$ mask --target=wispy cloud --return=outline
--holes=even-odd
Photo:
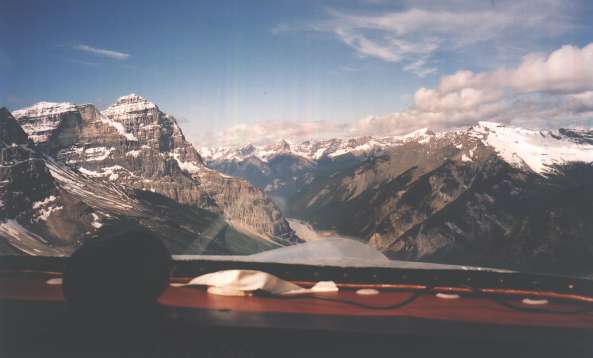
[[[310,31],[325,32],[333,34],[336,38],[354,50],[360,57],[373,58],[388,62],[401,64],[403,70],[423,77],[439,73],[438,68],[434,64],[434,59],[445,53],[449,53],[488,43],[492,49],[503,45],[524,48],[526,43],[531,44],[569,31],[574,25],[568,15],[575,10],[563,0],[549,0],[478,2],[471,0],[459,0],[446,6],[424,2],[413,2],[396,11],[390,10],[371,11],[364,13],[332,8],[327,10],[327,18],[309,23],[305,28]],[[277,34],[290,31],[301,31],[303,27],[280,24],[272,31]]]
[[[108,49],[104,49],[98,48],[83,44],[80,44],[73,47],[74,49],[94,54],[95,55],[112,59],[117,60],[127,60],[130,56],[130,54],[122,52],[112,50]]]
[[[429,75],[437,73],[438,71],[436,67],[430,66],[428,64],[428,56],[424,56],[408,64],[403,67],[404,70],[415,74],[420,77],[425,77]]]

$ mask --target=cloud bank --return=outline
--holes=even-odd
[[[582,48],[566,45],[548,54],[533,53],[526,55],[518,66],[513,68],[500,68],[492,71],[476,73],[465,70],[459,71],[451,75],[441,77],[436,88],[421,88],[415,92],[413,106],[408,110],[379,117],[370,117],[356,123],[351,129],[352,133],[376,134],[378,129],[383,133],[399,134],[421,127],[440,129],[466,125],[480,120],[484,120],[528,126],[547,127],[556,127],[566,125],[590,124],[593,114],[593,42]]]
[[[564,126],[578,126],[591,127],[593,123],[593,42],[581,48],[569,44],[549,53],[528,53],[515,67],[501,67],[491,71],[477,72],[463,70],[441,77],[434,88],[419,88],[414,95],[414,103],[406,110],[381,116],[371,116],[352,123],[271,121],[237,125],[229,128],[209,139],[218,145],[263,144],[282,138],[295,141],[340,136],[381,135],[400,135],[425,127],[437,130],[461,127],[480,121],[494,121],[528,127],[553,128]]]
[[[273,142],[281,138],[292,141],[301,141],[305,139],[319,139],[344,135],[348,130],[348,124],[325,121],[304,121],[300,122],[282,121],[261,121],[256,123],[240,124],[229,127],[218,133],[202,139],[201,145],[231,146],[235,145],[252,144],[265,144]]]

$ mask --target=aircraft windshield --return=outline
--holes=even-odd
[[[51,1],[35,4],[25,0],[0,7],[0,256],[69,256],[87,242],[139,228],[161,239],[176,260],[226,260],[350,267],[491,270],[530,272],[591,278],[593,271],[593,29],[589,24],[592,7],[588,2],[455,2],[451,4],[368,1],[278,2],[203,1],[174,4]]]

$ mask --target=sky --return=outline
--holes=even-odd
[[[460,127],[483,119],[530,127],[593,126],[593,4],[588,1],[543,0],[517,1],[486,0],[412,1],[354,0],[350,1],[282,0],[260,1],[109,1],[52,1],[0,0],[0,105],[15,110],[41,101],[95,103],[101,110],[129,92],[140,94],[177,118],[187,137],[199,146],[262,143],[281,138],[293,140],[339,136],[402,134],[425,126],[435,130]]]

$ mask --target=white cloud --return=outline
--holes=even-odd
[[[329,138],[344,135],[346,132],[347,124],[327,121],[307,121],[301,122],[279,121],[261,121],[259,122],[234,125],[214,135],[211,134],[206,137],[200,138],[200,146],[229,146],[250,144],[266,144],[280,139],[284,139],[292,141],[299,141],[305,139],[314,139]]]
[[[398,11],[384,11],[376,13],[351,13],[330,9],[328,19],[309,25],[312,30],[333,33],[341,41],[355,50],[360,56],[377,58],[384,61],[404,64],[403,69],[422,77],[437,73],[436,67],[430,64],[430,59],[440,52],[455,51],[470,46],[490,42],[504,43],[506,47],[525,41],[533,43],[535,38],[545,38],[566,32],[573,26],[567,14],[575,9],[562,0],[534,0],[532,1],[497,1],[495,5],[490,2],[458,1],[446,6],[413,3],[413,7],[408,7]],[[289,27],[283,24],[282,29],[286,31]]]
[[[369,117],[357,122],[352,128],[351,134],[399,134],[423,127],[438,129],[462,126],[481,120],[487,120],[507,123],[512,122],[520,125],[551,126],[573,125],[583,121],[593,121],[593,42],[582,48],[566,45],[547,55],[536,53],[526,55],[520,64],[513,68],[501,68],[491,71],[476,73],[464,70],[442,77],[435,88],[419,88],[414,95],[414,105],[408,110],[379,117]]]
[[[296,141],[344,136],[376,135],[380,136],[405,134],[417,129],[426,127],[435,130],[463,127],[479,121],[490,121],[514,124],[527,127],[557,127],[593,126],[593,42],[581,48],[567,45],[548,54],[534,53],[526,55],[519,64],[511,68],[502,67],[491,71],[477,72],[462,70],[450,75],[442,76],[434,88],[419,88],[413,96],[413,105],[406,110],[381,116],[370,116],[350,124],[320,121],[306,122],[267,121],[233,126],[216,135],[205,138],[199,145],[234,145],[250,143],[257,144],[269,143],[282,138]]]
[[[428,56],[425,56],[403,67],[404,70],[415,74],[420,77],[425,77],[432,74],[436,74],[439,70],[435,67],[431,67],[427,66]]]
[[[582,48],[566,45],[548,55],[538,53],[534,53],[526,55],[520,65],[512,70],[504,68],[493,71],[476,74],[470,71],[460,71],[450,76],[445,76],[440,81],[436,91],[443,93],[448,93],[465,88],[478,88],[482,89],[507,88],[521,92],[579,92],[591,87],[593,80],[593,43]]]
[[[117,51],[106,49],[97,48],[83,44],[80,44],[73,47],[75,49],[93,54],[104,57],[117,60],[125,60],[129,58],[130,54],[125,53]]]
[[[575,113],[588,113],[593,112],[593,91],[588,91],[582,93],[571,95],[569,96],[568,101],[571,110]]]

